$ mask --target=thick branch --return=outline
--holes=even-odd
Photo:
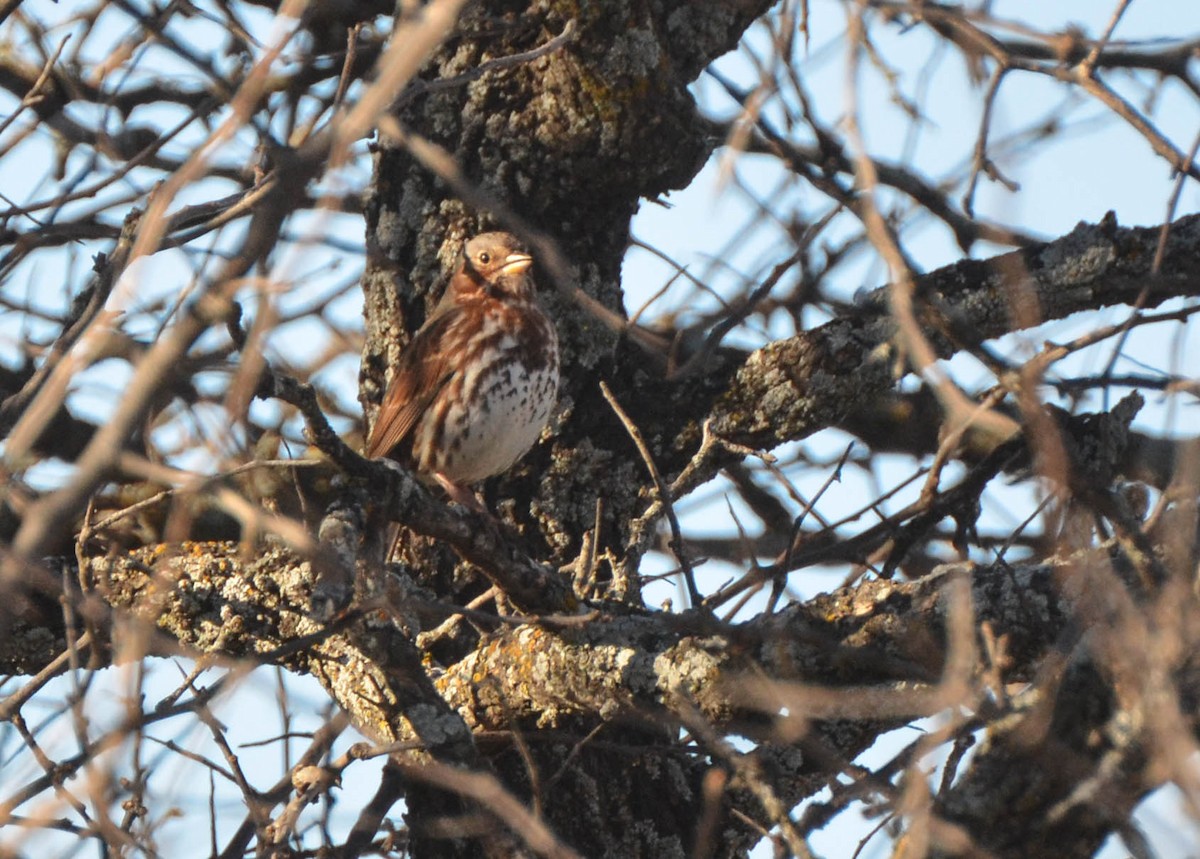
[[[642,613],[517,623],[478,617],[496,631],[465,659],[449,667],[433,688],[411,643],[417,629],[443,615],[400,575],[389,577],[386,592],[364,616],[329,627],[308,614],[315,577],[312,567],[279,548],[246,559],[234,544],[185,544],[174,554],[159,547],[90,562],[97,594],[120,613],[152,625],[174,645],[219,656],[278,664],[315,675],[362,729],[379,740],[419,740],[437,756],[467,762],[475,757],[466,730],[487,735],[535,725],[542,729],[594,722],[644,729],[649,723],[694,724],[697,714],[716,729],[758,737],[773,760],[773,788],[782,801],[793,804],[823,787],[830,767],[852,759],[882,732],[948,706],[950,590],[968,582],[977,626],[987,623],[990,639],[1004,641],[1003,681],[1029,680],[1069,632],[1077,598],[1061,590],[1062,577],[1087,566],[1109,567],[1104,550],[1060,562],[1029,566],[950,565],[915,583],[869,580],[739,626],[728,626],[701,614]],[[0,661],[2,671],[34,671],[29,642],[51,642],[40,649],[46,664],[63,645],[62,630],[47,626],[4,638]],[[1026,786],[1045,798],[1042,814],[1063,798],[1061,785],[1042,768],[1022,766]],[[777,720],[778,705],[763,707],[749,690],[765,682],[777,684],[772,700],[788,696],[788,717]],[[965,824],[980,807],[977,800],[948,801],[947,812]],[[1066,714],[1095,712],[1067,697],[1058,704]],[[1090,773],[1100,760],[1080,753],[1075,764]],[[782,737],[799,738],[800,754],[774,744]],[[1108,827],[1115,818],[1106,812],[1089,817]],[[976,778],[1012,770],[998,765]],[[1132,797],[1154,786],[1148,781]]]
[[[1144,289],[1148,308],[1175,297],[1200,295],[1200,215],[1179,219],[1171,225],[1161,272],[1150,274],[1160,228],[1121,228],[1110,217],[1095,225],[1082,224],[1061,239],[987,260],[965,260],[919,278],[918,293],[925,298],[925,332],[942,358],[951,356],[964,347],[1020,329],[1022,319],[1055,320],[1082,311],[1136,302]],[[731,385],[708,414],[721,437],[745,446],[768,449],[840,422],[854,405],[882,395],[894,386],[895,325],[887,312],[885,287],[862,302],[862,312],[769,345],[751,354],[737,371]],[[957,338],[970,331],[977,340],[966,343]]]

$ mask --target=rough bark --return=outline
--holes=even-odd
[[[313,619],[311,601],[317,579],[312,564],[279,547],[247,557],[236,545],[186,544],[174,553],[155,547],[92,562],[87,580],[114,614],[113,649],[151,634],[160,653],[182,648],[223,658],[257,660],[315,676],[361,728],[375,741],[416,740],[435,758],[479,766],[475,745],[500,772],[529,766],[513,745],[513,731],[523,733],[542,778],[505,776],[522,796],[536,789],[559,835],[590,855],[686,855],[691,830],[686,801],[697,802],[696,768],[711,765],[668,740],[674,725],[694,724],[698,714],[714,729],[758,738],[771,762],[770,783],[784,804],[793,805],[828,784],[830,761],[848,762],[885,731],[960,700],[953,686],[952,614],[966,605],[995,638],[1005,640],[1004,681],[1027,680],[1070,657],[1083,631],[1070,624],[1097,579],[1114,589],[1121,586],[1101,551],[1031,566],[951,564],[916,582],[866,581],[738,626],[724,625],[702,611],[676,615],[632,610],[518,623],[476,616],[490,631],[470,654],[430,685],[412,644],[416,635],[444,619],[445,609],[422,592],[400,567],[393,567],[384,594],[357,619],[326,624]],[[1019,700],[963,778],[940,798],[939,807],[994,855],[1019,855],[1044,838],[1045,850],[1024,855],[1088,855],[1151,785],[1119,774],[1137,774],[1138,756],[1125,754],[1120,771],[1110,770],[1119,745],[1139,742],[1136,725],[1116,736],[1108,683],[1091,659],[1078,652],[1053,700],[1043,690]],[[63,630],[43,627],[8,637],[2,656],[3,671],[29,672],[64,648]],[[781,681],[790,715],[782,725],[767,718],[772,708],[753,692],[762,680]],[[1122,789],[1099,810],[1071,795],[1089,779]],[[739,855],[758,837],[728,821],[722,855]],[[731,791],[729,804],[755,820],[763,810],[745,787]],[[1189,657],[1177,666],[1184,688],[1200,689],[1200,667]],[[1061,803],[1070,814],[1045,824],[1044,812]],[[1070,761],[1062,768],[1043,766],[1047,754]],[[569,771],[557,771],[563,754],[577,755]],[[1031,839],[1033,820],[1048,828]],[[440,809],[417,806],[417,819]],[[583,728],[603,726],[585,741]],[[829,690],[855,693],[834,700]]]

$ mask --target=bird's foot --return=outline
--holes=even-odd
[[[439,473],[434,476],[438,483],[444,488],[451,500],[456,502],[470,510],[489,518],[494,518],[472,490],[468,487],[453,481]]]

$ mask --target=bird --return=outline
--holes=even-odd
[[[535,444],[557,404],[560,373],[558,339],[555,325],[539,305],[530,270],[535,260],[516,237],[506,232],[487,232],[465,241],[455,271],[438,305],[398,356],[364,451],[369,459],[384,457],[413,466],[419,475],[442,486],[451,499],[477,511],[486,512],[469,486],[510,469]]]

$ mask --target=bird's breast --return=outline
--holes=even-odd
[[[476,333],[462,343],[463,354],[458,355],[458,368],[417,428],[413,454],[424,469],[438,472],[456,483],[470,484],[507,470],[533,446],[546,424],[558,399],[559,371],[557,339],[552,322],[534,305],[528,306],[516,321],[508,315],[509,307],[483,315]]]

